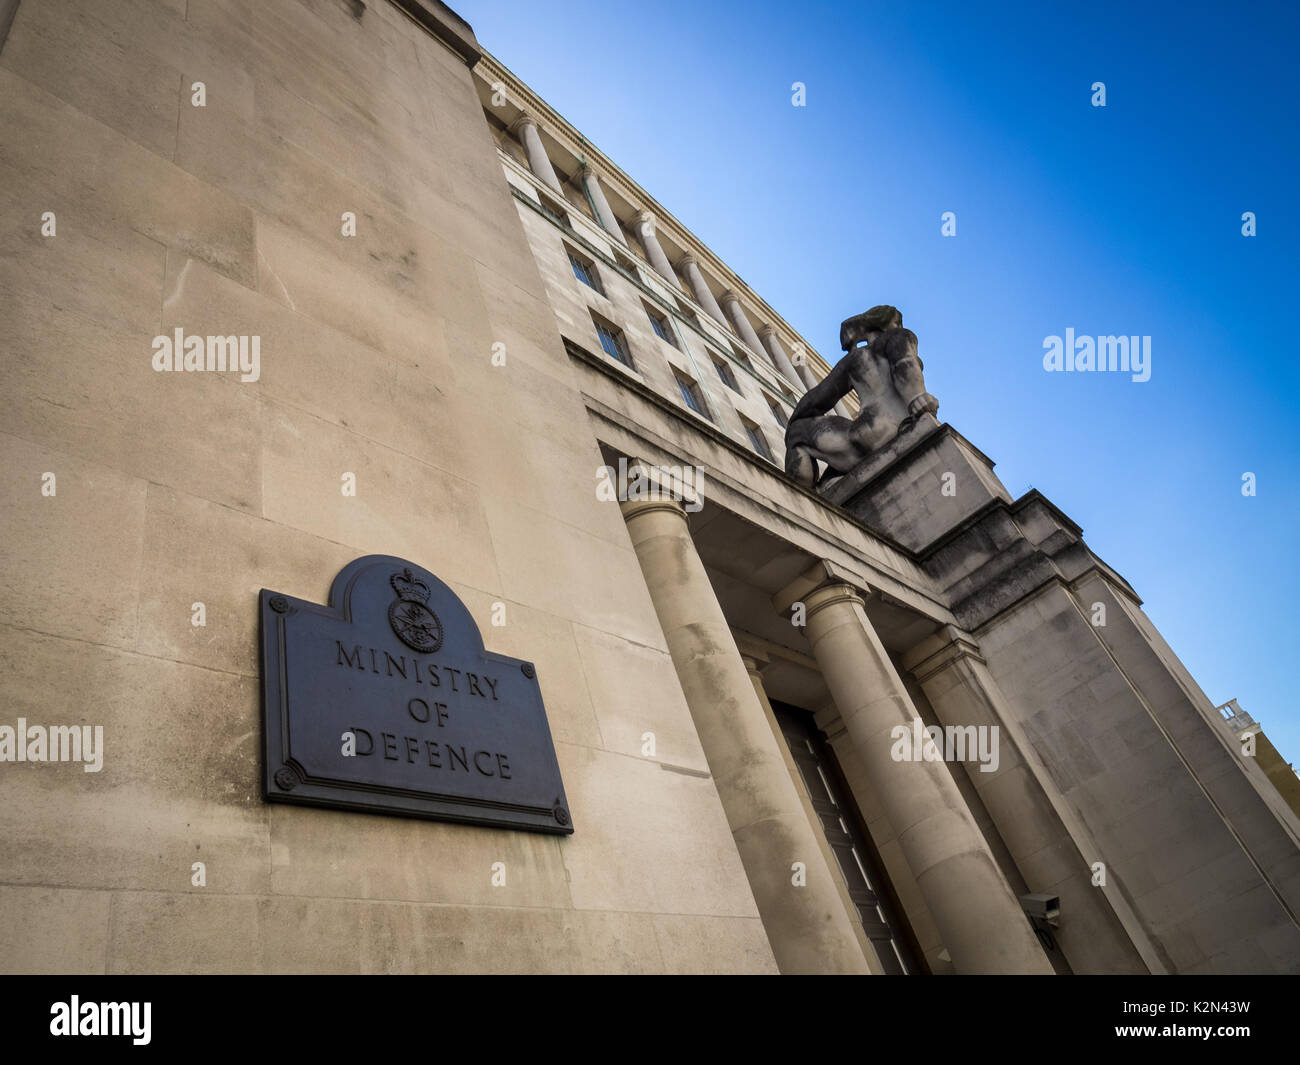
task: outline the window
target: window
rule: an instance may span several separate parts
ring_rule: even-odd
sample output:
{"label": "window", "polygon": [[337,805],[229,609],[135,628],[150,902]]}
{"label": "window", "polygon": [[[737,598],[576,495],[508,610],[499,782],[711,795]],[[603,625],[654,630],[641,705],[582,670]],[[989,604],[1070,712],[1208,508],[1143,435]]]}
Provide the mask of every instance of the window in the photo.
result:
{"label": "window", "polygon": [[746,420],[741,419],[752,446],[759,455],[771,462],[776,462],[764,435],[760,429]]}
{"label": "window", "polygon": [[720,379],[730,388],[739,394],[741,391],[733,371],[729,365],[721,359],[715,358],[712,361]]}
{"label": "window", "polygon": [[577,279],[597,292],[604,295],[594,264],[589,260],[582,257],[571,249],[566,249],[573,272]]}
{"label": "window", "polygon": [[572,223],[561,201],[544,192],[539,192],[540,205],[544,214],[554,222],[566,228],[572,228]]}
{"label": "window", "polygon": [[731,344],[732,353],[737,362],[752,372],[752,365],[747,354],[735,345]]}
{"label": "window", "polygon": [[616,263],[635,279],[640,281],[640,275],[636,264],[629,256],[618,250],[614,249],[613,253]]}
{"label": "window", "polygon": [[593,315],[593,323],[602,349],[613,358],[630,368],[635,368],[624,336],[621,330],[609,323]]}
{"label": "window", "polygon": [[708,411],[698,384],[679,372],[675,370],[673,372],[683,398],[687,406],[698,414],[708,418]]}
{"label": "window", "polygon": [[673,332],[666,318],[658,314],[647,306],[646,310],[652,329],[656,336],[673,346],[677,346]]}
{"label": "window", "polygon": [[776,422],[783,427],[788,426],[788,419],[777,402],[770,400],[767,402]]}

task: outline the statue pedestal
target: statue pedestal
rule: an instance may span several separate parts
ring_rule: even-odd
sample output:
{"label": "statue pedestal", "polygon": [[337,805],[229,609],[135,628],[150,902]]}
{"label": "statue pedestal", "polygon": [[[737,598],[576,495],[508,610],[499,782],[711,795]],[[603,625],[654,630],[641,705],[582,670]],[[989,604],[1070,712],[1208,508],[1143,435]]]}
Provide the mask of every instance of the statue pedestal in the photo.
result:
{"label": "statue pedestal", "polygon": [[922,550],[997,498],[1010,504],[1012,498],[993,472],[993,462],[946,423],[941,424],[927,412],[911,427],[847,473],[823,484],[819,491],[828,501],[838,504],[872,527],[912,550]]}

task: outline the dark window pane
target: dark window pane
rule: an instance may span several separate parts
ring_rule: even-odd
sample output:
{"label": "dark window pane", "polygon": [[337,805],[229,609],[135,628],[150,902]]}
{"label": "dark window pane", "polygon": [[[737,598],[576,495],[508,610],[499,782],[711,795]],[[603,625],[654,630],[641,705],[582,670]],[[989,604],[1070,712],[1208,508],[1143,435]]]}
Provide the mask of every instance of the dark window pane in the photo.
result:
{"label": "dark window pane", "polygon": [[603,350],[612,357],[630,367],[631,359],[621,334],[614,331],[599,323],[595,323],[597,334]]}
{"label": "dark window pane", "polygon": [[707,417],[703,401],[696,384],[677,375],[676,379],[683,398],[688,407],[700,414]]}
{"label": "dark window pane", "polygon": [[744,422],[746,431],[753,447],[761,456],[770,461],[774,461],[771,451],[761,430]]}
{"label": "dark window pane", "polygon": [[570,253],[569,258],[575,277],[582,282],[597,291],[601,291],[595,277],[594,270],[585,263]]}
{"label": "dark window pane", "polygon": [[647,312],[652,328],[656,335],[667,342],[672,343],[672,338],[666,327],[664,320],[649,312]]}

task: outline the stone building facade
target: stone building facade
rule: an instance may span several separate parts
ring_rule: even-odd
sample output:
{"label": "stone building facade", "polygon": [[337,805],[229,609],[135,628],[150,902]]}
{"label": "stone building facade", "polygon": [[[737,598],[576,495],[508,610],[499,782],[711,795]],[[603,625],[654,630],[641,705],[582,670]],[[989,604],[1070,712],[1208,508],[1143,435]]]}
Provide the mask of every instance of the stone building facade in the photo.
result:
{"label": "stone building facade", "polygon": [[[0,259],[0,470],[3,474],[0,682],[9,719],[103,727],[102,767],[0,763],[0,968],[12,972],[1292,972],[1300,970],[1300,823],[1259,766],[1238,755],[1216,709],[1145,616],[1133,587],[1089,550],[1079,527],[1037,491],[1013,500],[979,449],[928,411],[857,468],[809,489],[782,469],[785,421],[832,366],[693,234],[480,46],[469,26],[436,0],[21,0],[0,49],[0,161],[5,253]],[[576,831],[560,835],[267,803],[262,796],[258,590],[324,603],[334,574],[368,553],[411,559],[455,590],[494,651],[534,662]],[[258,338],[257,374],[157,372],[152,341],[182,335]],[[929,729],[967,741],[962,758],[900,755],[900,737]],[[854,419],[862,397],[847,395],[834,410]]]}

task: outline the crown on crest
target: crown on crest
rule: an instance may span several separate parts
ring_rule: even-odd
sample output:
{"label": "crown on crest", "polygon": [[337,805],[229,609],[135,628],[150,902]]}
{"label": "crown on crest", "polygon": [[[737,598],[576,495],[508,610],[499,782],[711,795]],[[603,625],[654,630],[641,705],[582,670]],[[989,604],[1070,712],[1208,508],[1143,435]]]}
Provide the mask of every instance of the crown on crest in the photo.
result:
{"label": "crown on crest", "polygon": [[390,583],[400,599],[426,603],[431,593],[431,589],[426,583],[413,575],[410,569],[406,568],[401,574],[394,573],[390,578]]}

